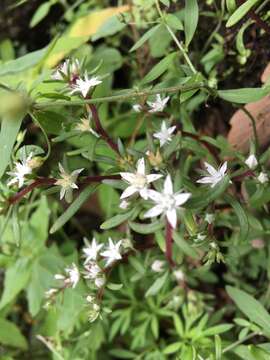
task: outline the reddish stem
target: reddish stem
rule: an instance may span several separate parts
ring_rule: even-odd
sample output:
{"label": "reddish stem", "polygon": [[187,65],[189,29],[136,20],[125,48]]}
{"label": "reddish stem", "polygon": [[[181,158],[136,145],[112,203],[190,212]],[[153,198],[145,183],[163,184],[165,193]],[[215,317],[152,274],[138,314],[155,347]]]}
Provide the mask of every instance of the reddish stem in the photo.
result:
{"label": "reddish stem", "polygon": [[[263,29],[266,33],[270,34],[270,26],[264,21],[260,18],[261,17],[254,12],[256,11],[250,10],[247,14],[251,19],[255,21],[258,26]],[[246,0],[239,0],[240,5],[242,5],[245,1]]]}
{"label": "reddish stem", "polygon": [[92,114],[93,119],[95,123],[97,133],[101,136],[102,140],[103,138],[111,148],[119,155],[120,155],[117,144],[113,141],[105,130],[102,126],[96,106],[93,104],[88,104],[87,106],[90,110]]}
{"label": "reddish stem", "polygon": [[168,261],[170,265],[170,266],[174,266],[174,263],[172,257],[172,252],[173,240],[172,236],[173,232],[173,229],[170,223],[166,219],[166,256]]}
{"label": "reddish stem", "polygon": [[247,170],[247,171],[239,175],[232,178],[233,181],[239,182],[246,178],[247,177],[251,177],[255,175],[253,171],[251,170]]}
{"label": "reddish stem", "polygon": [[[47,186],[54,185],[57,180],[58,179],[52,178],[39,178],[32,183],[24,188],[13,196],[8,199],[9,206],[10,205],[12,205],[18,202],[26,195],[34,189],[43,186]],[[90,176],[86,177],[79,182],[77,183],[80,185],[87,184],[93,182],[101,182],[106,179],[111,180],[117,180],[121,178],[120,175],[103,175],[99,176]]]}

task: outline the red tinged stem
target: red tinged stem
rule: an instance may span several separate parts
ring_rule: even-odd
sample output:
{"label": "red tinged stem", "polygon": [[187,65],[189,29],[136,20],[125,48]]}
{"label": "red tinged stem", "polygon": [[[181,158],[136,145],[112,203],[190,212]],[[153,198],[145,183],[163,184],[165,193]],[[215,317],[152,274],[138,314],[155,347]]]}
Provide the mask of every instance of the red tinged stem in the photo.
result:
{"label": "red tinged stem", "polygon": [[[10,205],[12,205],[18,202],[26,195],[34,189],[39,187],[46,186],[50,186],[55,184],[57,180],[58,179],[52,178],[39,178],[32,183],[24,188],[13,196],[8,199],[9,206]],[[99,176],[89,176],[84,178],[80,181],[77,183],[80,185],[86,184],[94,182],[101,182],[104,180],[118,180],[121,178],[120,175],[101,175]]]}
{"label": "red tinged stem", "polygon": [[168,261],[170,265],[170,266],[174,266],[174,263],[172,257],[172,252],[173,240],[172,236],[173,232],[173,229],[170,223],[166,219],[166,256]]}
{"label": "red tinged stem", "polygon": [[102,126],[100,120],[96,106],[93,104],[89,104],[88,103],[87,108],[89,108],[92,114],[93,120],[95,124],[97,133],[101,136],[101,137],[118,155],[120,155],[117,144],[113,141],[105,130]]}

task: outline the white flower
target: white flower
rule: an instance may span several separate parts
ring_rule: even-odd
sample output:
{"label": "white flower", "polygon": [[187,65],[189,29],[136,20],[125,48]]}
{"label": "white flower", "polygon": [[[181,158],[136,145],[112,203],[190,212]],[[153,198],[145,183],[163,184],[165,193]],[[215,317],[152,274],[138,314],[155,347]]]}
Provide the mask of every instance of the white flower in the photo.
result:
{"label": "white flower", "polygon": [[268,175],[266,173],[262,172],[261,172],[257,178],[259,182],[263,184],[269,181]]}
{"label": "white flower", "polygon": [[68,79],[73,80],[71,79],[77,76],[78,76],[80,69],[80,64],[78,59],[72,60],[68,59],[62,63],[56,70],[52,75],[52,78],[55,80],[63,80]]}
{"label": "white flower", "polygon": [[78,189],[78,185],[77,187],[76,182],[78,176],[83,170],[84,169],[79,169],[75,170],[70,174],[66,172],[62,165],[59,162],[59,167],[61,179],[58,179],[54,184],[61,187],[60,194],[60,200],[61,200],[65,197],[66,202],[71,202],[72,198],[72,193],[73,189]]}
{"label": "white flower", "polygon": [[76,130],[82,132],[89,132],[91,133],[98,138],[101,137],[96,132],[90,125],[90,119],[85,118],[81,118],[79,123],[76,124],[75,129]]}
{"label": "white flower", "polygon": [[174,126],[167,128],[166,123],[167,122],[163,121],[161,126],[161,130],[160,131],[153,134],[154,137],[158,139],[159,139],[160,143],[160,147],[161,147],[167,143],[171,141],[172,137],[171,136],[174,131],[176,128],[176,126]]}
{"label": "white flower", "polygon": [[156,260],[152,263],[151,267],[152,271],[157,272],[162,272],[164,271],[165,261],[160,260]]}
{"label": "white flower", "polygon": [[82,249],[82,253],[83,252],[86,259],[85,260],[84,264],[86,264],[92,260],[96,260],[99,252],[100,250],[103,246],[103,244],[97,244],[96,240],[94,237],[90,246],[89,242],[85,237],[84,240],[87,245],[87,246]]}
{"label": "white flower", "polygon": [[183,281],[185,278],[185,276],[182,270],[180,269],[176,270],[173,272],[173,273],[177,281]]}
{"label": "white flower", "polygon": [[138,160],[137,165],[137,169],[136,173],[121,172],[120,174],[123,179],[127,181],[129,185],[124,191],[121,196],[121,200],[122,199],[126,198],[138,192],[143,199],[147,199],[148,197],[148,184],[162,177],[164,175],[158,174],[152,174],[146,175],[145,172],[145,165],[144,158],[142,158]]}
{"label": "white flower", "polygon": [[24,184],[25,180],[25,176],[30,174],[32,173],[31,160],[31,159],[33,155],[31,152],[27,158],[24,157],[22,160],[15,163],[15,168],[13,171],[6,173],[11,176],[12,176],[12,178],[7,184],[7,186],[14,185],[12,184],[18,183],[19,188],[21,188]]}
{"label": "white flower", "polygon": [[149,190],[148,194],[150,199],[151,199],[157,204],[145,213],[144,217],[149,218],[157,216],[161,214],[165,214],[169,223],[170,223],[173,228],[176,228],[177,220],[177,209],[182,205],[190,198],[191,194],[189,193],[183,193],[179,192],[177,193],[173,193],[173,186],[171,176],[167,174],[164,184],[164,188],[162,193],[153,190]]}
{"label": "white flower", "polygon": [[258,162],[254,154],[252,154],[246,159],[245,164],[252,170],[253,170],[257,167],[258,163]]}
{"label": "white flower", "polygon": [[54,276],[56,280],[59,280],[64,282],[64,285],[70,287],[75,288],[80,279],[80,275],[79,271],[77,267],[73,262],[71,266],[66,268],[65,270],[66,274],[66,276],[65,276],[61,274],[57,274]]}
{"label": "white flower", "polygon": [[139,104],[134,104],[132,107],[134,111],[138,113],[142,111],[142,106]]}
{"label": "white flower", "polygon": [[220,182],[226,176],[227,166],[227,162],[226,162],[217,170],[211,165],[206,162],[204,164],[209,175],[209,176],[202,177],[201,179],[197,180],[197,183],[207,184],[211,184],[211,188],[212,188]]}
{"label": "white flower", "polygon": [[206,239],[207,236],[205,234],[199,233],[196,235],[196,239],[195,237],[194,242],[200,242]]}
{"label": "white flower", "polygon": [[122,243],[122,242],[120,239],[115,245],[110,237],[109,239],[109,243],[106,250],[101,253],[101,257],[102,256],[106,258],[106,267],[113,263],[114,261],[122,259],[122,257],[120,251],[120,247]]}
{"label": "white flower", "polygon": [[79,78],[77,79],[75,84],[73,86],[72,84],[73,91],[72,89],[71,94],[78,92],[80,92],[84,98],[86,98],[91,88],[92,88],[101,83],[103,82],[99,79],[99,77],[94,76],[90,78],[89,78],[87,73],[85,73],[84,78]]}
{"label": "white flower", "polygon": [[150,113],[161,112],[163,111],[166,105],[170,98],[169,96],[162,99],[160,94],[157,94],[156,96],[156,100],[153,102],[151,102],[147,101],[148,106],[149,104],[150,109],[149,111]]}
{"label": "white flower", "polygon": [[90,261],[92,262],[88,262],[85,266],[85,268],[84,277],[87,279],[95,279],[102,274],[102,271],[100,267],[95,261]]}
{"label": "white flower", "polygon": [[213,214],[207,213],[205,216],[205,220],[208,224],[212,224],[215,218],[215,215]]}
{"label": "white flower", "polygon": [[128,208],[129,204],[129,202],[125,200],[121,201],[121,202],[119,206],[120,208],[124,210]]}

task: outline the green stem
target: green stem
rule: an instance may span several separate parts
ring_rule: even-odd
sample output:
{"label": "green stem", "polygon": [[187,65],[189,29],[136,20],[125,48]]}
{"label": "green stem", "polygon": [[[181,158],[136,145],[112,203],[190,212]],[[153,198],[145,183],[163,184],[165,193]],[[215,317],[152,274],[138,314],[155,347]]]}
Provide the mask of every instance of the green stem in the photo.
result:
{"label": "green stem", "polygon": [[242,106],[240,109],[246,114],[250,121],[252,126],[254,139],[255,147],[255,152],[256,156],[258,154],[259,146],[259,141],[257,131],[256,125],[256,121],[252,114],[245,108],[247,107]]}
{"label": "green stem", "polygon": [[255,336],[260,335],[260,333],[258,332],[253,332],[242,339],[235,342],[223,349],[222,354],[223,354],[231,350],[237,346],[241,344]]}
{"label": "green stem", "polygon": [[33,107],[35,111],[36,110],[43,110],[49,107],[64,106],[79,106],[87,104],[107,103],[108,102],[122,101],[127,99],[147,96],[165,93],[175,93],[179,91],[182,92],[186,92],[191,90],[200,89],[205,89],[211,92],[214,90],[209,88],[207,84],[203,82],[194,83],[194,84],[186,85],[180,85],[169,87],[157,89],[147,89],[139,91],[135,90],[129,92],[124,94],[114,95],[106,97],[96,98],[83,100],[67,101],[63,100],[47,102],[43,102],[35,103]]}
{"label": "green stem", "polygon": [[186,62],[190,68],[190,70],[194,73],[192,74],[197,74],[197,72],[190,59],[186,51],[182,45],[177,38],[172,30],[166,22],[166,20],[162,11],[160,7],[159,0],[156,0],[156,5],[158,12],[168,31],[171,36],[182,54]]}
{"label": "green stem", "polygon": [[46,132],[43,127],[40,123],[38,119],[36,118],[34,114],[30,112],[30,116],[31,116],[33,121],[39,126],[45,138],[47,145],[47,153],[45,157],[44,156],[44,161],[48,159],[50,155],[51,151],[51,145],[48,137]]}

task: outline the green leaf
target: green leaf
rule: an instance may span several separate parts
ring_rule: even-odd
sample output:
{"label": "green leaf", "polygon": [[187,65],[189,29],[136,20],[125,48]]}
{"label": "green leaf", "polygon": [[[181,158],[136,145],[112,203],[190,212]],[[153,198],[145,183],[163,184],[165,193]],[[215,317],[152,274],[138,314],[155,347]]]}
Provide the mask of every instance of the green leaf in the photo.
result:
{"label": "green leaf", "polygon": [[181,342],[178,342],[171,344],[166,347],[163,351],[163,354],[167,355],[177,353],[175,352],[179,351],[182,345],[182,343]]}
{"label": "green leaf", "polygon": [[159,29],[161,25],[159,24],[155,26],[147,31],[133,46],[129,51],[132,52],[136,50],[142,46],[146,41],[150,39],[153,34]]}
{"label": "green leaf", "polygon": [[204,331],[203,334],[205,336],[211,336],[223,333],[228,331],[234,327],[234,325],[232,324],[221,324],[209,328]]}
{"label": "green leaf", "polygon": [[107,230],[115,227],[121,224],[127,220],[133,215],[134,211],[134,209],[132,209],[132,210],[128,212],[123,214],[119,214],[106,221],[101,224],[100,228],[104,230]]}
{"label": "green leaf", "polygon": [[50,231],[51,235],[57,231],[67,223],[70,219],[80,208],[83,204],[90,196],[96,190],[97,186],[93,186],[91,185],[87,187],[86,187],[73,202],[67,209],[55,222],[51,228]]}
{"label": "green leaf", "polygon": [[98,30],[92,37],[92,41],[95,41],[102,38],[106,37],[111,36],[122,30],[126,27],[126,24],[125,23],[120,21],[117,15],[113,15],[115,16],[110,17]]}
{"label": "green leaf", "polygon": [[173,61],[176,55],[176,52],[173,52],[165,57],[153,67],[147,75],[143,78],[142,83],[143,85],[153,81],[163,74],[169,67]]}
{"label": "green leaf", "polygon": [[245,104],[250,102],[254,102],[259,100],[269,94],[270,90],[266,87],[267,88],[247,88],[228,90],[221,90],[217,92],[219,97],[227,101],[237,103],[241,103]]}
{"label": "green leaf", "polygon": [[221,339],[219,335],[215,335],[215,360],[222,360],[222,343]]}
{"label": "green leaf", "polygon": [[179,233],[175,232],[173,234],[173,238],[176,244],[184,254],[191,257],[195,259],[198,259],[198,254],[188,243],[188,242],[183,239]]}
{"label": "green leaf", "polygon": [[17,348],[24,350],[26,350],[28,347],[27,341],[20,331],[16,325],[9,321],[5,319],[0,318],[0,344]]}
{"label": "green leaf", "polygon": [[31,271],[31,266],[28,260],[24,258],[17,260],[13,265],[8,268],[5,274],[4,286],[4,290],[0,304],[0,309],[1,309],[11,302],[22,289],[24,289],[29,279]]}
{"label": "green leaf", "polygon": [[162,222],[158,221],[147,224],[142,223],[138,223],[132,222],[130,220],[129,224],[130,228],[134,231],[141,234],[150,234],[154,233],[158,230],[162,229],[164,226],[164,224]]}
{"label": "green leaf", "polygon": [[234,25],[242,19],[256,3],[257,3],[261,0],[247,0],[239,7],[233,13],[229,18],[226,24],[226,27],[230,27]]}
{"label": "green leaf", "polygon": [[32,28],[34,27],[45,18],[48,14],[50,10],[51,6],[52,5],[50,1],[46,1],[48,2],[43,3],[38,7],[33,16],[30,22],[30,28]]}
{"label": "green leaf", "polygon": [[111,217],[117,210],[119,206],[119,196],[117,191],[111,187],[104,184],[101,184],[98,190],[99,203],[106,217]]}
{"label": "green leaf", "polygon": [[167,279],[168,275],[168,272],[165,272],[162,276],[156,279],[155,281],[147,291],[145,295],[145,297],[153,296],[157,294],[161,289],[165,283]]}
{"label": "green leaf", "polygon": [[225,199],[233,208],[235,212],[235,213],[239,220],[240,230],[240,237],[243,241],[244,240],[248,237],[249,229],[249,223],[247,215],[245,211],[238,201],[230,195],[226,194],[225,195]]}
{"label": "green leaf", "polygon": [[135,359],[137,356],[137,354],[133,352],[121,349],[111,349],[109,353],[117,358],[124,359]]}
{"label": "green leaf", "polygon": [[109,283],[105,286],[108,286],[106,287],[113,291],[117,291],[121,289],[123,286],[123,284]]}
{"label": "green leaf", "polygon": [[195,33],[197,27],[199,16],[199,10],[197,0],[185,0],[185,16],[184,20],[185,28],[185,43],[187,47],[190,43]]}
{"label": "green leaf", "polygon": [[23,119],[26,113],[19,113],[11,117],[6,115],[2,120],[0,136],[1,151],[0,158],[0,178],[2,177],[9,163],[12,150],[15,142]]}
{"label": "green leaf", "polygon": [[264,308],[262,304],[250,295],[243,291],[239,289],[229,286],[227,286],[226,289],[229,295],[233,300],[236,304],[239,309],[253,322],[262,328],[262,330],[265,336],[270,337],[270,316],[266,309]]}

